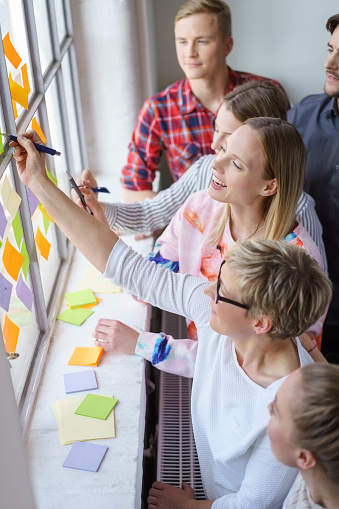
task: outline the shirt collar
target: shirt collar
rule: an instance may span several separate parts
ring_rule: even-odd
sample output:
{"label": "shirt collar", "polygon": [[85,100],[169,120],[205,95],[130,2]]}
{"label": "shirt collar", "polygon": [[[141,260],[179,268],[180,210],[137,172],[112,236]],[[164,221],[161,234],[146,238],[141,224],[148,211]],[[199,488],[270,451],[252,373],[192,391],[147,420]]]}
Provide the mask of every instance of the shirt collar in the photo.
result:
{"label": "shirt collar", "polygon": [[332,115],[339,116],[338,114],[337,99],[335,98],[330,98],[330,99],[324,108],[321,114],[324,115],[330,116]]}

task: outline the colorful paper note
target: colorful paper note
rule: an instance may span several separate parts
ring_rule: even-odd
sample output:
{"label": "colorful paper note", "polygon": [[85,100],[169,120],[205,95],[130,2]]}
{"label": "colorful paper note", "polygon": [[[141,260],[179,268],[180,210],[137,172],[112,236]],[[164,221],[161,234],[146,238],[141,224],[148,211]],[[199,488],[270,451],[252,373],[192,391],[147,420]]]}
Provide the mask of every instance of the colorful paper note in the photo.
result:
{"label": "colorful paper note", "polygon": [[57,317],[58,320],[66,322],[71,324],[80,326],[87,318],[93,314],[93,311],[91,310],[80,308],[76,308],[74,309],[68,309],[66,310]]}
{"label": "colorful paper note", "polygon": [[16,192],[13,188],[6,174],[3,180],[3,184],[1,190],[1,195],[3,200],[3,204],[10,214],[12,218],[14,218],[18,210],[21,200],[20,196]]}
{"label": "colorful paper note", "polygon": [[117,402],[119,400],[112,398],[94,394],[89,393],[85,397],[76,410],[75,414],[93,418],[105,420],[108,416]]}
{"label": "colorful paper note", "polygon": [[26,186],[26,190],[29,206],[30,212],[31,218],[39,204],[39,200],[38,199],[31,190],[27,187]]}
{"label": "colorful paper note", "polygon": [[21,73],[23,86],[27,91],[29,94],[30,92],[30,86],[28,76],[27,68],[27,64],[26,63],[22,65],[21,69]]}
{"label": "colorful paper note", "polygon": [[16,101],[19,104],[27,110],[28,110],[28,92],[24,87],[20,86],[17,82],[13,80],[13,79],[10,72],[9,75],[9,84],[12,100]]}
{"label": "colorful paper note", "polygon": [[46,168],[46,172],[49,179],[53,182],[55,186],[58,186],[58,181],[56,177]]}
{"label": "colorful paper note", "polygon": [[23,232],[20,218],[19,214],[19,210],[12,222],[12,226],[16,242],[19,249],[20,249],[21,243],[23,236]]}
{"label": "colorful paper note", "polygon": [[75,441],[62,466],[65,467],[83,470],[97,472],[102,461],[109,447],[101,445]]}
{"label": "colorful paper note", "polygon": [[52,223],[54,223],[54,220],[53,219],[48,213],[41,203],[39,203],[38,207],[44,216]]}
{"label": "colorful paper note", "polygon": [[103,277],[99,270],[92,266],[89,266],[86,270],[80,281],[75,286],[80,290],[88,288],[91,288],[93,292],[98,293],[118,293],[122,291],[119,287],[113,284],[107,279]]}
{"label": "colorful paper note", "polygon": [[0,137],[0,155],[3,151],[3,142],[1,134]]}
{"label": "colorful paper note", "polygon": [[18,115],[16,103],[12,98],[12,104],[14,119],[16,120],[18,117]]}
{"label": "colorful paper note", "polygon": [[7,237],[4,249],[2,260],[3,260],[4,266],[9,275],[16,281],[18,278],[19,273],[24,261],[24,256],[15,249],[9,241]]}
{"label": "colorful paper note", "polygon": [[5,55],[14,67],[17,68],[22,60],[17,52],[14,47],[10,39],[9,33],[7,33],[3,39],[3,43],[4,51]]}
{"label": "colorful paper note", "polygon": [[3,330],[3,335],[5,346],[6,352],[9,353],[14,353],[16,349],[19,334],[20,328],[11,321],[7,315],[5,315]]}
{"label": "colorful paper note", "polygon": [[[81,308],[86,309],[91,309],[101,302],[102,300],[102,298],[100,298],[96,297],[96,303],[89,304],[80,306]],[[66,304],[67,307],[69,307],[69,304]]]}
{"label": "colorful paper note", "polygon": [[46,143],[46,138],[35,116],[32,121],[32,129],[36,131],[43,143]]}
{"label": "colorful paper note", "polygon": [[64,379],[65,391],[67,394],[76,392],[89,390],[93,390],[98,388],[95,371],[93,370],[88,370],[84,371],[64,374]]}
{"label": "colorful paper note", "polygon": [[9,304],[10,302],[13,285],[0,273],[0,305],[4,310],[8,312],[9,310]]}
{"label": "colorful paper note", "polygon": [[22,272],[26,280],[28,272],[30,261],[26,245],[25,240],[23,239],[20,252],[23,257],[24,257],[24,261],[22,267]]}
{"label": "colorful paper note", "polygon": [[51,245],[41,232],[39,226],[38,226],[36,234],[35,239],[36,244],[40,251],[42,257],[48,260]]}
{"label": "colorful paper note", "polygon": [[104,351],[104,348],[97,346],[92,347],[76,347],[69,361],[68,360],[68,365],[96,366],[97,366],[101,358]]}
{"label": "colorful paper note", "polygon": [[[87,417],[81,416],[74,413],[77,408],[83,399],[83,396],[79,396],[75,397],[69,397],[65,399],[59,400],[53,403],[53,408],[57,421],[61,445],[66,445],[71,444],[78,439],[80,441],[89,440],[111,438],[115,438],[115,421],[114,410],[111,412],[106,420],[96,419],[91,419]],[[108,396],[112,398],[114,396]]]}
{"label": "colorful paper note", "polygon": [[43,216],[43,223],[44,227],[45,235],[47,235],[49,229],[50,223],[50,222],[45,216],[44,214]]}
{"label": "colorful paper note", "polygon": [[96,304],[96,298],[92,290],[87,288],[87,289],[75,292],[69,292],[65,294],[66,299],[70,307],[71,308],[75,308],[88,304]]}
{"label": "colorful paper note", "polygon": [[3,239],[5,231],[7,224],[7,220],[1,201],[0,203],[0,234]]}
{"label": "colorful paper note", "polygon": [[21,274],[20,273],[16,287],[16,293],[18,297],[25,306],[31,311],[34,298],[32,291],[30,289],[25,283],[23,279]]}

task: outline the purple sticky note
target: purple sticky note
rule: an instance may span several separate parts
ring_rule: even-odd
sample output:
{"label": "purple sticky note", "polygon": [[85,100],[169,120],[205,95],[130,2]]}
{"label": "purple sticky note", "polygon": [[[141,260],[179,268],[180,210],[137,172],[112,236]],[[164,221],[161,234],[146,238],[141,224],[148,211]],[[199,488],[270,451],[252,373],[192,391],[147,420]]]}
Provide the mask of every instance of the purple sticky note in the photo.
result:
{"label": "purple sticky note", "polygon": [[107,451],[108,447],[106,446],[95,444],[85,442],[75,441],[64,462],[62,466],[65,467],[96,472],[97,472],[102,461]]}
{"label": "purple sticky note", "polygon": [[36,209],[40,202],[38,199],[31,190],[27,187],[26,186],[26,191],[29,205],[30,213],[32,217]]}
{"label": "purple sticky note", "polygon": [[24,281],[22,277],[22,274],[20,273],[16,287],[16,293],[18,297],[31,312],[34,297],[32,292],[29,288]]}
{"label": "purple sticky note", "polygon": [[0,273],[0,305],[4,310],[8,312],[9,310],[9,306],[11,295],[13,285]]}
{"label": "purple sticky note", "polygon": [[87,371],[83,371],[71,373],[64,374],[65,393],[70,393],[82,391],[91,390],[97,389],[97,384],[96,375],[94,370]]}
{"label": "purple sticky note", "polygon": [[7,221],[5,213],[2,205],[0,201],[0,234],[2,238],[4,237],[4,233],[7,225]]}

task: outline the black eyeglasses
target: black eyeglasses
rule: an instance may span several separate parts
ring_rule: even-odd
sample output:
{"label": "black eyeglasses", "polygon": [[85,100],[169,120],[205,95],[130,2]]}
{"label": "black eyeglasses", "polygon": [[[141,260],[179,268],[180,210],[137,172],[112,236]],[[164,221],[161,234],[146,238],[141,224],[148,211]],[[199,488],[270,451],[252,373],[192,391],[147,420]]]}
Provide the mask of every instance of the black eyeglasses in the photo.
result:
{"label": "black eyeglasses", "polygon": [[220,295],[219,291],[220,289],[220,277],[222,266],[224,265],[225,261],[225,259],[221,264],[217,280],[216,293],[215,302],[217,305],[218,301],[220,301],[228,303],[239,307],[248,310],[251,308],[249,306],[227,298]]}

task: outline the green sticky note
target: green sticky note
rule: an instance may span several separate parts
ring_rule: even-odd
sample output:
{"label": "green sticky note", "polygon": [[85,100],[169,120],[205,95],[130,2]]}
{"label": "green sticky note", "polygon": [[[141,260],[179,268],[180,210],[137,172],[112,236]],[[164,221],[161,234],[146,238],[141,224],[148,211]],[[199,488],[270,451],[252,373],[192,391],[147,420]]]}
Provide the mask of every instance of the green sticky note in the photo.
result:
{"label": "green sticky note", "polygon": [[46,171],[47,175],[49,178],[55,185],[56,186],[58,185],[58,181],[56,177],[52,175],[50,171],[46,168]]}
{"label": "green sticky note", "polygon": [[102,396],[89,393],[85,397],[81,403],[75,411],[75,414],[93,418],[105,420],[108,416],[117,402],[118,400],[110,397]]}
{"label": "green sticky note", "polygon": [[19,214],[19,212],[17,212],[12,222],[12,226],[14,234],[18,248],[20,248],[21,243],[23,236],[23,232]]}
{"label": "green sticky note", "polygon": [[30,261],[26,245],[25,240],[23,239],[20,252],[25,259],[24,260],[22,267],[22,271],[25,278],[26,280],[27,278]]}
{"label": "green sticky note", "polygon": [[66,322],[72,324],[77,325],[81,325],[93,312],[94,311],[82,308],[77,308],[75,309],[69,309],[60,314],[57,318],[58,320]]}
{"label": "green sticky note", "polygon": [[2,137],[0,134],[0,155],[3,151],[3,144]]}
{"label": "green sticky note", "polygon": [[75,308],[84,305],[88,304],[97,303],[96,297],[91,289],[84,289],[86,290],[82,290],[74,292],[66,293],[65,296],[68,303],[71,308]]}
{"label": "green sticky note", "polygon": [[44,214],[42,214],[44,227],[45,234],[47,235],[50,224],[50,222]]}

